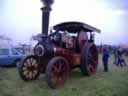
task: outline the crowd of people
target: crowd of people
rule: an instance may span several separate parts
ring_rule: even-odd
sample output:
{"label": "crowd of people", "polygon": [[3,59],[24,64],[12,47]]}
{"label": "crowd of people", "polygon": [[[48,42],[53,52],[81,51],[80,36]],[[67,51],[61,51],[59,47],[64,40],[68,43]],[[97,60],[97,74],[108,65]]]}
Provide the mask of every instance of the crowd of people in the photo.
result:
{"label": "crowd of people", "polygon": [[[127,66],[126,62],[125,61],[124,55],[122,54],[124,54],[124,50],[120,47],[118,47],[118,48],[114,50],[113,54],[114,56],[114,60],[113,64],[115,64],[117,66],[122,66],[120,67]],[[102,59],[105,73],[106,72],[108,72],[109,68],[109,56],[110,58],[109,50],[106,46],[105,48],[104,46],[102,54]]]}

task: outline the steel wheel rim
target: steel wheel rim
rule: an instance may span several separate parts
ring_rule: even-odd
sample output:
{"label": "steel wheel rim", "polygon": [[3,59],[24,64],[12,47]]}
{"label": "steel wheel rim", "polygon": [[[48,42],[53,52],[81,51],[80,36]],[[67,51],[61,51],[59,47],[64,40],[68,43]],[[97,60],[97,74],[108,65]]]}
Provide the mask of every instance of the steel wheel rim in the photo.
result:
{"label": "steel wheel rim", "polygon": [[38,72],[38,66],[37,62],[35,58],[29,57],[31,58],[26,59],[23,64],[23,69],[22,67],[23,75],[24,77],[31,80],[35,77]]}
{"label": "steel wheel rim", "polygon": [[98,53],[96,48],[93,44],[93,47],[92,45],[88,51],[88,70],[90,74],[95,74],[97,70],[98,58],[98,54],[97,56]]}
{"label": "steel wheel rim", "polygon": [[60,87],[59,88],[64,86],[64,83],[67,78],[68,71],[68,67],[66,62],[63,60],[59,60],[57,61],[53,64],[52,68],[51,81],[56,87],[56,88]]}

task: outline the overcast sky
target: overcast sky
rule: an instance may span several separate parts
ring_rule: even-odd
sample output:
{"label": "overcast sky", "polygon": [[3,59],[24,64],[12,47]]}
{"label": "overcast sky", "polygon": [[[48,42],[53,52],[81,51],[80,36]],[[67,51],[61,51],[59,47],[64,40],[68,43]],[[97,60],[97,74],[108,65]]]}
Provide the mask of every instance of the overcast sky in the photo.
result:
{"label": "overcast sky", "polygon": [[[128,39],[127,41],[128,35],[128,23],[127,25],[128,19],[127,20],[128,15],[128,11],[127,13],[128,7],[128,3],[124,0],[55,0],[54,5],[53,3],[50,21],[50,26],[52,26],[55,24],[66,21],[79,21],[84,22],[93,26],[100,29],[103,32],[100,34],[96,34],[95,36],[97,45],[98,44],[102,43],[107,44],[117,44],[115,45],[122,44],[128,44]],[[40,9],[42,5],[40,1],[41,0],[0,0],[0,35],[5,35],[12,38],[16,43],[18,42],[29,43],[30,37],[39,33],[41,33],[41,13]]]}

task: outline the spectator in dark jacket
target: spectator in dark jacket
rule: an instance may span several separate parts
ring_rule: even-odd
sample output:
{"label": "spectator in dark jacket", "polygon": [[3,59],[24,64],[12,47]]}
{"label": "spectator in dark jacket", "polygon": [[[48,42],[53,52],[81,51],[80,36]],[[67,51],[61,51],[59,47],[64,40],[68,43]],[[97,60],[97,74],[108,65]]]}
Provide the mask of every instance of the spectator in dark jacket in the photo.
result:
{"label": "spectator in dark jacket", "polygon": [[120,63],[120,65],[121,67],[126,66],[126,65],[125,61],[123,57],[124,51],[120,46],[117,51],[118,57],[117,67]]}
{"label": "spectator in dark jacket", "polygon": [[104,57],[102,57],[104,69],[105,72],[108,72],[108,66],[109,56],[109,52],[107,48],[104,48],[103,51],[103,55],[102,56]]}
{"label": "spectator in dark jacket", "polygon": [[117,65],[118,59],[118,57],[117,50],[116,48],[113,52],[114,58],[114,62],[112,63]]}

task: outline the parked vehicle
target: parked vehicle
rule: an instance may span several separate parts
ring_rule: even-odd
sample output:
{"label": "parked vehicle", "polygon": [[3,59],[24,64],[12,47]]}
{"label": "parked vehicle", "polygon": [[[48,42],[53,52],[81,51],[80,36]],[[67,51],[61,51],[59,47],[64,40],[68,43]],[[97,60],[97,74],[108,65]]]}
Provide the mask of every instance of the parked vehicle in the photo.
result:
{"label": "parked vehicle", "polygon": [[16,50],[23,54],[25,54],[25,53],[24,49],[19,47],[15,47]]}
{"label": "parked vehicle", "polygon": [[3,66],[11,65],[15,65],[20,62],[20,60],[24,57],[26,56],[14,48],[10,48],[4,47],[6,48],[0,48],[0,65]]}

